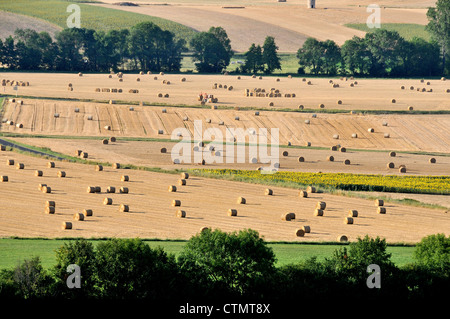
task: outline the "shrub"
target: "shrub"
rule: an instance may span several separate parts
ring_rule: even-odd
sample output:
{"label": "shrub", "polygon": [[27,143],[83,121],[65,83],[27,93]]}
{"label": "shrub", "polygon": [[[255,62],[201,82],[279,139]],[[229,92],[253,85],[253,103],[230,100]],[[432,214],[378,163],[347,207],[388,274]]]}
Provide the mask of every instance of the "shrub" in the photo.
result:
{"label": "shrub", "polygon": [[236,296],[253,296],[256,292],[255,287],[261,287],[263,281],[270,277],[275,269],[275,254],[266,244],[256,231],[248,229],[237,232],[227,233],[217,230],[212,231],[208,229],[191,238],[186,244],[183,250],[180,254],[178,261],[182,271],[195,272],[198,280],[201,280],[208,289],[213,289],[222,293],[229,293]]}
{"label": "shrub", "polygon": [[450,268],[450,236],[446,238],[445,234],[436,234],[425,237],[418,243],[414,252],[413,258],[420,266],[424,266],[430,269],[437,270],[435,271],[449,272]]}
{"label": "shrub", "polygon": [[165,298],[170,298],[171,293],[175,294],[173,287],[177,274],[175,258],[166,254],[161,248],[154,249],[150,248],[144,241],[137,239],[111,239],[105,242],[101,242],[97,246],[96,261],[96,283],[100,298],[113,299],[153,299],[162,300]]}

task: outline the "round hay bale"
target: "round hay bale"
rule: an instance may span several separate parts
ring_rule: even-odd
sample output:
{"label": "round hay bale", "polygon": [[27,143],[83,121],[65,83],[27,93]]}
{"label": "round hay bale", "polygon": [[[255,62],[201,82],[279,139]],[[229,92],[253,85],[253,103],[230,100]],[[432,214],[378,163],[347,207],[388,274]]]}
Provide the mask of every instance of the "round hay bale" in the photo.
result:
{"label": "round hay bale", "polygon": [[39,177],[43,176],[43,171],[39,170],[36,170],[35,172],[35,176]]}
{"label": "round hay bale", "polygon": [[121,181],[124,181],[122,182],[126,181],[125,182],[128,181],[129,181],[129,176],[127,175],[122,175],[121,177]]}
{"label": "round hay bale", "polygon": [[246,204],[246,199],[242,197],[238,197],[237,202],[239,204]]}
{"label": "round hay bale", "polygon": [[105,128],[103,129],[107,130],[111,130],[111,126],[109,125],[107,125],[103,127]]}
{"label": "round hay bale", "polygon": [[163,131],[164,130],[158,130],[158,134],[161,134],[159,135],[164,134]]}
{"label": "round hay bale", "polygon": [[113,163],[112,168],[116,169],[120,169],[121,167],[120,163]]}
{"label": "round hay bale", "polygon": [[339,148],[340,152],[346,152],[346,148],[345,147],[341,147]]}
{"label": "round hay bale", "polygon": [[299,229],[301,228],[297,229],[296,230],[296,236],[298,237],[302,237],[306,234],[305,233],[304,229]]}
{"label": "round hay bale", "polygon": [[163,153],[167,153],[167,149],[165,148],[161,148],[160,152]]}
{"label": "round hay bale", "polygon": [[181,206],[181,201],[179,200],[173,200],[172,202],[172,206],[177,207],[177,206]]}
{"label": "round hay bale", "polygon": [[299,197],[302,197],[307,198],[308,196],[308,192],[304,190],[300,190],[299,193]]}
{"label": "round hay bale", "polygon": [[337,103],[339,105],[343,104],[342,103],[342,100],[338,100]]}
{"label": "round hay bale", "polygon": [[350,217],[358,217],[358,211],[356,210],[349,210],[348,215]]}
{"label": "round hay bale", "polygon": [[0,151],[6,151],[6,146],[4,145],[0,145]]}
{"label": "round hay bale", "polygon": [[344,220],[344,224],[353,224],[353,218],[351,217],[345,217]]}
{"label": "round hay bale", "polygon": [[66,176],[66,175],[65,171],[58,171],[57,176],[61,178],[67,177]]}
{"label": "round hay bale", "polygon": [[408,111],[413,111],[413,107],[411,106],[409,106],[408,109]]}
{"label": "round hay bale", "polygon": [[303,122],[306,124],[310,124],[310,120],[308,119],[307,119]]}
{"label": "round hay bale", "polygon": [[316,204],[316,208],[319,209],[324,210],[326,207],[326,202],[322,201],[320,201]]}
{"label": "round hay bale", "polygon": [[55,168],[55,163],[53,162],[48,162],[47,165],[48,168]]}
{"label": "round hay bale", "polygon": [[183,186],[187,185],[186,184],[186,180],[185,179],[181,179],[178,181],[178,185]]}
{"label": "round hay bale", "polygon": [[102,141],[102,145],[103,144],[105,145],[109,143],[109,140],[107,139],[103,139]]}
{"label": "round hay bale", "polygon": [[55,201],[47,200],[45,205],[47,206],[45,207],[56,207],[56,205]]}
{"label": "round hay bale", "polygon": [[351,163],[349,159],[345,159],[344,162],[345,165],[350,165]]}
{"label": "round hay bale", "polygon": [[404,90],[405,88],[405,86],[401,86],[401,90]]}
{"label": "round hay bale", "polygon": [[237,216],[237,210],[235,209],[228,209],[228,213],[227,211],[228,216]]}
{"label": "round hay bale", "polygon": [[14,165],[14,160],[12,159],[7,159],[6,164],[10,166]]}
{"label": "round hay bale", "polygon": [[380,214],[385,214],[386,212],[386,208],[384,207],[378,207],[377,209],[377,213]]}
{"label": "round hay bale", "polygon": [[396,99],[391,99],[391,103],[396,103]]}
{"label": "round hay bale", "polygon": [[15,125],[17,126],[15,127],[19,128],[23,128],[23,124],[19,123]]}
{"label": "round hay bale", "polygon": [[350,136],[353,138],[357,138],[358,137],[357,133],[354,133]]}
{"label": "round hay bale", "polygon": [[257,116],[261,115],[260,114],[260,112],[259,111],[255,111],[254,115]]}
{"label": "round hay bale", "polygon": [[323,211],[322,209],[318,209],[316,208],[314,212],[314,216],[323,216]]}
{"label": "round hay bale", "polygon": [[325,105],[323,104],[319,104],[319,108],[325,108]]}
{"label": "round hay bale", "polygon": [[389,169],[395,168],[395,164],[393,162],[389,162],[387,165],[387,168],[391,168]]}
{"label": "round hay bale", "polygon": [[82,154],[82,158],[88,158],[88,153],[87,152],[83,152]]}
{"label": "round hay bale", "polygon": [[124,194],[129,193],[129,189],[126,187],[121,187],[119,190],[119,192]]}
{"label": "round hay bale", "polygon": [[390,138],[390,134],[388,133],[384,133],[384,138]]}
{"label": "round hay bale", "polygon": [[306,191],[309,193],[316,193],[316,188],[313,186],[308,186]]}
{"label": "round hay bale", "polygon": [[300,156],[298,158],[298,162],[304,162],[305,161],[304,157]]}
{"label": "round hay bale", "polygon": [[306,142],[305,145],[306,146],[308,147],[311,146],[311,142]]}
{"label": "round hay bale", "polygon": [[101,193],[101,187],[99,186],[95,186],[95,192],[97,193]]}
{"label": "round hay bale", "polygon": [[281,220],[287,221],[291,221],[292,217],[291,213],[292,214],[293,213],[287,212],[289,213],[283,213],[281,216]]}
{"label": "round hay bale", "polygon": [[8,180],[8,176],[4,175],[1,176],[1,181],[4,182],[8,182],[9,178]]}
{"label": "round hay bale", "polygon": [[90,193],[95,193],[96,191],[95,187],[91,186],[88,186],[87,188],[87,192]]}
{"label": "round hay bale", "polygon": [[44,186],[47,186],[47,184],[42,184],[42,183],[38,185],[38,189],[41,191],[42,191]]}
{"label": "round hay bale", "polygon": [[333,139],[339,139],[339,135],[338,134],[334,134],[333,137]]}
{"label": "round hay bale", "polygon": [[70,222],[62,222],[62,229],[66,230],[67,229],[72,229],[72,223]]}
{"label": "round hay bale", "polygon": [[168,188],[168,191],[171,192],[176,192],[177,190],[176,186],[172,185],[171,184]]}
{"label": "round hay bale", "polygon": [[74,220],[81,221],[85,220],[84,219],[84,214],[80,213],[75,213],[73,216]]}
{"label": "round hay bale", "polygon": [[263,194],[268,195],[270,195],[268,196],[273,195],[273,190],[271,189],[265,189],[265,193]]}
{"label": "round hay bale", "polygon": [[101,165],[96,165],[96,169],[94,170],[99,171],[103,171],[103,166]]}
{"label": "round hay bale", "polygon": [[388,123],[384,121],[382,124],[382,126],[388,126]]}
{"label": "round hay bale", "polygon": [[332,151],[337,151],[338,147],[335,145],[334,145],[329,149]]}
{"label": "round hay bale", "polygon": [[340,235],[337,237],[337,241],[340,242],[346,242],[348,241],[348,237],[344,235]]}
{"label": "round hay bale", "polygon": [[106,192],[109,193],[115,193],[116,189],[114,186],[110,186],[108,187]]}
{"label": "round hay bale", "polygon": [[373,133],[374,131],[374,129],[373,128],[369,128],[368,131],[369,133]]}
{"label": "round hay bale", "polygon": [[122,203],[119,207],[119,211],[122,212],[129,212],[129,205],[123,204]]}
{"label": "round hay bale", "polygon": [[327,159],[327,161],[334,161],[334,156],[328,156]]}
{"label": "round hay bale", "polygon": [[389,153],[390,158],[391,157],[396,157],[396,152],[392,151]]}
{"label": "round hay bale", "polygon": [[83,210],[82,214],[86,217],[88,217],[93,216],[93,212],[92,209],[83,209]]}
{"label": "round hay bale", "polygon": [[181,173],[181,178],[184,179],[188,179],[189,178],[189,174],[185,172],[183,173]]}
{"label": "round hay bale", "polygon": [[399,167],[399,172],[402,173],[406,173],[406,167],[402,166],[404,167]]}
{"label": "round hay bale", "polygon": [[302,226],[302,231],[303,229],[304,233],[310,233],[311,231],[311,230],[310,226],[306,225]]}
{"label": "round hay bale", "polygon": [[303,110],[304,109],[304,105],[299,105],[298,108],[299,109]]}
{"label": "round hay bale", "polygon": [[42,188],[42,192],[45,193],[51,193],[51,187],[47,186],[43,186]]}
{"label": "round hay bale", "polygon": [[268,106],[273,107],[274,105],[274,103],[273,102],[269,102]]}
{"label": "round hay bale", "polygon": [[55,207],[53,206],[46,206],[45,209],[45,214],[54,214],[55,212]]}
{"label": "round hay bale", "polygon": [[375,202],[375,206],[384,206],[384,201],[381,199],[376,199]]}
{"label": "round hay bale", "polygon": [[20,170],[23,169],[25,168],[23,167],[25,167],[23,163],[17,163],[16,165],[16,169]]}
{"label": "round hay bale", "polygon": [[107,198],[109,197],[105,198],[104,197],[103,204],[106,205],[112,205],[113,201],[112,198]]}
{"label": "round hay bale", "polygon": [[88,120],[90,121],[93,120],[93,116],[88,116],[87,119]]}
{"label": "round hay bale", "polygon": [[288,155],[288,151],[283,151],[282,155],[285,157],[289,156]]}
{"label": "round hay bale", "polygon": [[186,212],[183,210],[177,210],[176,215],[176,217],[181,218],[185,218],[186,216]]}
{"label": "round hay bale", "polygon": [[432,158],[429,159],[429,163],[436,163],[436,159],[432,157]]}

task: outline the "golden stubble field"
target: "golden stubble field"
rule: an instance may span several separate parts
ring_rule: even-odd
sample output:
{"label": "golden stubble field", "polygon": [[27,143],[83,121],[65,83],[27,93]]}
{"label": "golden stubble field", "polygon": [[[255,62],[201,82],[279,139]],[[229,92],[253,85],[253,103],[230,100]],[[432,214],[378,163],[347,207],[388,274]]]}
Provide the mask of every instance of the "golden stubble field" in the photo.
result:
{"label": "golden stubble field", "polygon": [[[385,203],[387,214],[378,214],[374,201],[320,193],[312,193],[306,198],[298,197],[298,190],[274,187],[272,196],[264,196],[266,186],[194,177],[190,176],[185,186],[178,186],[179,175],[120,169],[105,167],[103,171],[96,171],[94,166],[64,162],[56,162],[56,168],[47,168],[47,160],[3,150],[0,154],[0,175],[7,175],[10,181],[0,183],[1,193],[0,236],[39,237],[124,237],[188,239],[205,226],[230,231],[248,228],[256,229],[266,240],[298,241],[335,241],[338,235],[346,235],[351,240],[363,235],[380,236],[390,242],[417,242],[424,236],[440,232],[448,234],[450,223],[448,216],[439,210],[418,208]],[[92,209],[94,215],[86,217],[84,221],[74,220],[73,215],[85,209]],[[318,201],[327,202],[323,216],[314,216],[313,212]],[[353,224],[343,224],[349,209],[359,210]],[[55,214],[44,213],[46,200],[56,201]],[[296,229],[310,225],[311,232],[302,237],[296,237]],[[15,163],[24,163],[24,170],[6,164],[6,159],[14,159]],[[37,189],[41,182],[51,187],[51,193],[43,193]],[[288,212],[295,213],[296,219],[289,221],[282,220],[281,215]],[[87,193],[87,186],[101,186],[101,193]],[[73,229],[64,231],[60,225],[66,221],[72,222]],[[120,203],[129,205],[129,212],[119,212]],[[185,210],[186,218],[175,217],[178,209]],[[128,187],[129,194],[117,193],[120,187]],[[237,210],[237,216],[228,216],[227,211],[231,208]],[[103,205],[104,197],[112,198],[112,205]],[[116,187],[116,193],[105,193],[108,186]],[[246,198],[246,204],[236,204],[239,196]],[[172,207],[173,199],[181,201],[181,207]],[[121,175],[129,175],[129,182],[121,182]],[[169,185],[177,186],[177,192],[168,192]],[[34,175],[35,170],[42,170],[44,176],[38,177]],[[57,171],[65,171],[66,177],[62,178],[57,176]]]}
{"label": "golden stubble field", "polygon": [[[117,75],[97,74],[85,74],[81,77],[76,74],[32,73],[2,73],[2,79],[30,82],[28,86],[19,86],[16,92],[10,84],[0,89],[2,94],[55,98],[111,100],[116,101],[122,100],[158,104],[183,105],[200,105],[198,94],[212,95],[219,100],[214,105],[230,107],[249,107],[277,109],[298,109],[300,105],[308,109],[319,109],[322,103],[326,109],[351,110],[392,110],[407,111],[410,106],[415,110],[448,110],[450,106],[450,81],[409,79],[403,80],[334,78],[330,80],[340,86],[334,89],[328,78],[317,78],[305,79],[301,77],[249,76],[221,75],[178,74],[124,74],[121,83]],[[252,92],[263,89],[265,95],[277,89],[281,97],[273,97],[247,96],[246,91]],[[96,88],[103,89],[121,89],[123,93],[95,92]],[[138,93],[129,93],[130,90],[138,90]],[[160,93],[169,97],[158,97]],[[71,83],[73,90],[67,90]],[[205,104],[213,107],[213,102]],[[284,97],[288,93],[292,97]],[[217,89],[212,87],[217,83]]]}

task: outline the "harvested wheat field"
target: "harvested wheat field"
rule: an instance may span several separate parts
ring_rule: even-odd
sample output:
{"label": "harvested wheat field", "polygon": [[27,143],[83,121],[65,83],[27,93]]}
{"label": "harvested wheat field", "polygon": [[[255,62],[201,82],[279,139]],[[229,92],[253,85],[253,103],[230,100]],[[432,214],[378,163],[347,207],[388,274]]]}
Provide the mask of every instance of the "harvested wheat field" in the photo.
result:
{"label": "harvested wheat field", "polygon": [[[179,139],[178,135],[197,139],[208,129],[218,129],[226,141],[233,141],[239,128],[246,135],[245,140],[271,143],[278,142],[282,145],[294,145],[303,146],[308,143],[314,147],[331,147],[337,144],[346,148],[398,151],[413,151],[446,152],[450,149],[450,114],[407,114],[399,115],[389,114],[381,115],[339,114],[259,111],[257,116],[254,111],[237,111],[233,109],[205,109],[181,107],[133,106],[101,103],[26,99],[23,103],[8,102],[5,108],[1,131],[7,133],[82,136],[116,136]],[[271,134],[278,127],[278,137]],[[23,124],[19,129],[15,123]],[[12,121],[13,125],[8,125],[7,121]],[[204,140],[215,140],[211,137]]]}
{"label": "harvested wheat field", "polygon": [[[48,148],[56,152],[73,156],[75,151],[79,149],[89,154],[88,159],[97,162],[106,162],[110,163],[119,162],[125,165],[132,165],[170,169],[199,168],[218,169],[223,168],[253,170],[259,167],[268,167],[270,164],[262,163],[261,158],[258,154],[259,149],[254,148],[256,154],[251,153],[248,144],[242,152],[241,145],[223,145],[205,142],[203,147],[199,146],[197,142],[189,144],[181,144],[191,151],[190,162],[174,163],[174,159],[179,158],[176,154],[171,154],[173,148],[178,146],[176,142],[164,141],[138,141],[119,139],[104,145],[100,139],[40,138],[17,137],[8,139],[16,142],[43,148]],[[275,161],[280,163],[279,171],[291,171],[337,173],[379,174],[400,175],[448,175],[450,164],[450,156],[437,156],[403,153],[396,153],[395,157],[391,157],[389,151],[377,152],[345,149],[341,147],[332,152],[331,148],[324,149],[280,147],[278,151],[278,159]],[[406,165],[407,173],[400,173],[398,169],[400,165]],[[244,154],[242,162],[238,162],[238,154]],[[326,160],[329,155],[334,156],[334,161]],[[343,165],[346,159],[350,159],[350,165]],[[430,163],[430,158],[436,158],[436,163]],[[205,165],[199,165],[202,159],[205,159]],[[388,167],[387,163],[393,163],[393,167]],[[268,149],[268,155],[272,155]]]}
{"label": "harvested wheat field", "polygon": [[[206,31],[212,26],[222,26],[227,32],[234,50],[238,52],[245,52],[252,43],[263,43],[265,36],[270,35],[275,37],[281,52],[295,52],[300,48],[308,36],[324,41],[330,38],[340,45],[354,36],[364,36],[364,32],[345,27],[346,23],[366,23],[369,14],[366,10],[367,6],[374,2],[368,1],[360,1],[356,4],[352,0],[337,1],[317,1],[317,8],[313,10],[308,9],[304,0],[295,0],[280,3],[272,0],[247,1],[243,0],[227,1],[226,5],[219,1],[191,0],[181,0],[171,1],[169,5],[163,1],[164,5],[155,5],[158,1],[139,1],[139,6],[117,6],[117,1],[109,0],[94,5],[155,16],[178,22],[199,31]],[[383,23],[404,23],[427,24],[426,7],[434,5],[434,1],[393,1],[387,0],[376,2],[382,9]],[[243,32],[243,30],[251,30],[251,32]]]}
{"label": "harvested wheat field", "polygon": [[[0,236],[43,237],[127,237],[188,239],[205,226],[230,231],[247,228],[256,229],[266,240],[301,241],[335,241],[338,235],[344,234],[351,240],[364,235],[384,237],[389,242],[417,242],[423,237],[437,232],[447,234],[450,228],[450,221],[443,211],[389,204],[385,204],[386,213],[378,213],[373,201],[319,193],[310,193],[306,198],[298,196],[298,190],[274,187],[272,196],[264,195],[266,186],[245,183],[245,187],[240,183],[189,176],[184,186],[178,186],[179,175],[109,168],[97,172],[93,166],[56,161],[54,168],[47,168],[47,160],[6,151],[0,153],[0,162],[11,159],[24,164],[24,169],[18,170],[13,166],[1,165],[0,175],[8,175],[9,181],[1,183],[0,204],[3,208],[0,218]],[[343,222],[350,209],[359,211],[351,226]],[[314,210],[318,201],[327,202],[322,216],[314,216]],[[303,237],[296,237],[296,229],[308,225],[312,231]],[[282,220],[282,214],[295,213],[295,219],[288,221]],[[54,212],[46,209],[46,201],[54,201]],[[62,222],[72,222],[72,229],[61,229]],[[45,184],[50,191],[44,192],[38,189],[39,184]],[[236,209],[237,216],[227,216],[228,209]],[[83,213],[84,209],[89,211],[82,221],[76,213]],[[179,218],[176,214],[179,209],[185,211],[185,218]],[[177,185],[177,192],[168,192],[169,185]],[[64,171],[66,175],[63,179],[57,176],[57,171]],[[245,198],[245,204],[239,204],[235,201],[240,197]],[[128,175],[129,181],[121,182],[121,175]],[[35,170],[41,170],[44,176],[35,176]],[[179,201],[180,207],[173,206],[174,200]],[[119,209],[127,204],[128,212]]]}
{"label": "harvested wheat field", "polygon": [[338,78],[332,79],[333,84],[329,83],[330,79],[322,78],[307,79],[300,77],[289,77],[264,76],[260,77],[244,76],[239,77],[232,75],[213,75],[147,74],[143,75],[133,74],[124,74],[120,83],[116,75],[111,76],[104,74],[85,74],[81,77],[75,74],[2,73],[2,78],[10,80],[29,82],[29,86],[19,86],[17,91],[13,91],[13,86],[4,86],[5,94],[27,96],[69,99],[85,99],[116,102],[121,101],[131,101],[162,105],[179,105],[200,106],[199,94],[213,95],[214,103],[206,102],[205,106],[245,107],[266,108],[275,110],[286,109],[320,109],[321,103],[326,110],[382,110],[407,112],[410,107],[415,111],[431,111],[448,110],[450,106],[450,81],[428,80],[429,84],[418,79],[411,80],[365,79]]}

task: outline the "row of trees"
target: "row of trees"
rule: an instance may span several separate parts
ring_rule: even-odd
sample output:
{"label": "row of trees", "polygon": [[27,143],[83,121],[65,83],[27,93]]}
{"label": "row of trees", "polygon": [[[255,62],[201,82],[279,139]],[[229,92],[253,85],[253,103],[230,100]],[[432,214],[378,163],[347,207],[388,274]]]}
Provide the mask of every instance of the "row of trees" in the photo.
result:
{"label": "row of trees", "polygon": [[113,30],[108,32],[77,28],[65,29],[55,35],[55,40],[46,32],[37,33],[36,31],[29,29],[24,30],[20,29],[16,30],[14,37],[10,36],[3,43],[0,39],[0,62],[2,66],[15,70],[41,70],[106,72],[126,67],[131,70],[142,69],[154,71],[178,71],[181,66],[182,52],[186,50],[184,40],[176,40],[172,32],[161,30],[156,24],[143,22],[129,29]]}
{"label": "row of trees", "polygon": [[[217,230],[208,230],[190,238],[177,258],[160,248],[152,249],[141,239],[111,239],[94,244],[90,241],[82,239],[67,243],[56,250],[56,265],[48,270],[43,268],[38,257],[23,262],[13,269],[0,271],[0,299],[33,300],[137,300],[169,302],[176,304],[200,300],[202,305],[212,301],[252,300],[262,302],[280,302],[293,307],[292,301],[337,300],[345,299],[352,304],[357,301],[382,300],[399,302],[419,300],[440,299],[445,296],[450,283],[450,237],[440,234],[425,237],[416,247],[414,254],[414,263],[398,268],[391,260],[385,240],[371,238],[367,236],[335,250],[333,254],[320,262],[314,257],[300,263],[277,267],[275,254],[256,231],[250,230],[228,233]],[[369,274],[366,267],[371,264],[377,264],[381,271],[377,288],[367,286],[368,281],[376,284],[377,280],[368,280]],[[80,266],[80,288],[69,288],[67,282],[76,283],[67,267],[73,264]]]}
{"label": "row of trees", "polygon": [[437,43],[418,38],[408,41],[401,37],[398,32],[378,29],[373,32],[367,33],[364,38],[356,37],[346,41],[340,48],[333,40],[321,41],[311,38],[307,39],[302,48],[297,51],[300,66],[299,73],[307,73],[328,75],[345,74],[382,77],[387,76],[434,76],[442,74],[440,48]]}

